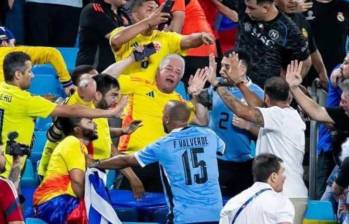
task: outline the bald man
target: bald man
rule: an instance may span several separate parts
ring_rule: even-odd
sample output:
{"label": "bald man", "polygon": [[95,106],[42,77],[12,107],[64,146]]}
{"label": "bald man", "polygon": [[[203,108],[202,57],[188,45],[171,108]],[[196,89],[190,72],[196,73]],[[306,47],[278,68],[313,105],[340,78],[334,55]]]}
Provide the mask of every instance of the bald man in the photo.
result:
{"label": "bald man", "polygon": [[218,222],[219,218],[219,214],[222,207],[222,199],[218,181],[217,153],[223,153],[225,148],[224,142],[211,130],[207,128],[195,126],[188,126],[190,114],[190,110],[185,103],[177,101],[169,101],[165,106],[162,118],[164,129],[167,135],[132,155],[119,155],[103,161],[99,161],[91,165],[93,167],[108,169],[119,169],[130,166],[140,166],[144,167],[152,163],[158,162],[161,166],[161,174],[169,208],[168,223],[203,223]]}

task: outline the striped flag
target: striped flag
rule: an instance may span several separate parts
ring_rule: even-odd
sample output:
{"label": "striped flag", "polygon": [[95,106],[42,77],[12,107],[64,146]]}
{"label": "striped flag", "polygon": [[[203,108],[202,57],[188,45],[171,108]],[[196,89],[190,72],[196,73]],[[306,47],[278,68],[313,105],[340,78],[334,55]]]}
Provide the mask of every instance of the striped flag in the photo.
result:
{"label": "striped flag", "polygon": [[85,205],[89,223],[100,224],[110,224],[108,223],[116,224],[120,224],[122,223],[119,219],[116,213],[111,204],[110,197],[107,189],[105,185],[106,181],[106,174],[98,169],[92,168],[88,168],[85,175]]}

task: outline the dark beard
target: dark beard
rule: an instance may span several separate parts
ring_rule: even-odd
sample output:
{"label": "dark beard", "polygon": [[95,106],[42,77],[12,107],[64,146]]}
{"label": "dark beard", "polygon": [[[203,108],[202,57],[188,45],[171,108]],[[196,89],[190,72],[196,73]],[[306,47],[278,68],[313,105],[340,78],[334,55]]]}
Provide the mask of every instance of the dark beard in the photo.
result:
{"label": "dark beard", "polygon": [[97,108],[107,110],[105,109],[109,109],[110,106],[109,106],[105,100],[106,99],[102,99],[98,104],[97,102]]}
{"label": "dark beard", "polygon": [[86,130],[83,130],[83,136],[86,140],[93,141],[97,139],[98,139],[98,135],[97,135],[96,131],[88,130],[84,129]]}

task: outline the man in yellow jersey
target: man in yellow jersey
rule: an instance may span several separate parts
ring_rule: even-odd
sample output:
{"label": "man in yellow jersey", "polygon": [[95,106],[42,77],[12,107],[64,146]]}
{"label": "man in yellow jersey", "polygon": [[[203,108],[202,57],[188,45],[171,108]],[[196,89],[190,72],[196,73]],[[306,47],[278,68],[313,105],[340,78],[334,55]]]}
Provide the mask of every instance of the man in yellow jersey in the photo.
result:
{"label": "man in yellow jersey", "polygon": [[123,59],[129,55],[136,46],[144,45],[147,50],[152,51],[155,47],[156,52],[142,61],[136,62],[127,67],[123,74],[129,74],[135,77],[139,77],[151,81],[155,80],[156,73],[160,63],[167,55],[176,53],[177,54],[184,54],[185,50],[192,48],[198,47],[204,44],[214,44],[214,41],[212,37],[206,33],[197,33],[185,36],[172,32],[168,32],[156,30],[158,24],[168,21],[169,14],[161,12],[163,5],[159,7],[158,6],[155,0],[133,0],[130,5],[130,9],[132,13],[132,17],[135,22],[133,25],[126,27],[120,27],[115,29],[110,36],[110,41],[116,61]]}
{"label": "man in yellow jersey", "polygon": [[[84,205],[84,200],[85,172],[87,163],[86,159],[88,150],[86,146],[92,141],[98,137],[96,130],[96,124],[90,119],[83,118],[79,119],[64,118],[61,123],[64,123],[63,132],[67,136],[63,141],[59,143],[57,147],[53,153],[48,166],[47,174],[42,182],[35,192],[33,199],[36,211],[36,215],[48,223],[74,223],[87,223],[86,212]],[[74,212],[76,215],[69,215]]]}
{"label": "man in yellow jersey", "polygon": [[[119,97],[119,84],[116,79],[109,75],[101,74],[96,75],[92,78],[90,74],[85,74],[80,77],[80,81],[76,91],[71,97],[67,99],[67,104],[72,105],[76,104],[80,105],[84,105],[91,108],[107,109],[113,106]],[[117,153],[117,149],[112,143],[110,130],[107,118],[98,118],[93,121],[96,122],[98,138],[88,145],[88,152],[92,159],[106,159]],[[62,129],[64,125],[60,123],[62,118],[57,118],[55,122],[48,131],[48,139],[46,142],[42,157],[39,164],[38,173],[41,176],[45,176],[52,152],[53,152],[59,142],[63,137]],[[144,190],[142,184],[135,174],[134,174],[130,168],[121,171],[128,179],[131,183],[132,189],[136,198],[140,198]],[[127,127],[122,128],[117,130],[113,129],[113,133],[119,136],[125,134],[130,134],[137,129],[138,125],[131,124]]]}
{"label": "man in yellow jersey", "polygon": [[[123,127],[127,125],[134,120],[141,120],[143,125],[136,132],[131,135],[125,135],[121,137],[118,148],[120,152],[130,154],[134,153],[162,137],[166,134],[163,128],[162,120],[163,110],[164,106],[171,100],[184,101],[179,94],[174,91],[176,87],[183,75],[185,64],[183,58],[175,53],[164,58],[161,63],[157,72],[156,79],[153,83],[139,78],[127,75],[123,75],[119,76],[118,80],[120,84],[122,94],[128,95],[128,103],[123,121]],[[134,171],[142,181],[146,191],[162,191],[159,174],[158,165],[154,164],[142,169],[134,167]],[[207,125],[208,120],[207,115],[207,109],[196,101],[194,96],[192,102],[188,102],[189,107],[193,110],[191,122],[204,126]],[[127,182],[123,181],[122,187],[129,188]],[[189,87],[189,89],[195,85],[194,84]]]}
{"label": "man in yellow jersey", "polygon": [[[0,84],[0,111],[1,143],[4,144],[4,148],[6,152],[8,151],[7,144],[8,136],[17,132],[18,137],[14,139],[17,142],[22,144],[28,149],[30,149],[32,144],[32,138],[35,124],[34,119],[38,117],[58,116],[65,117],[86,117],[90,118],[109,117],[119,116],[125,104],[125,99],[122,100],[115,108],[106,110],[98,109],[91,109],[83,106],[75,105],[58,105],[47,100],[39,96],[33,96],[28,92],[26,91],[30,86],[33,75],[31,71],[32,65],[29,55],[22,52],[13,52],[8,54],[5,58],[3,65],[5,81]],[[9,173],[9,169],[12,164],[12,156],[6,155],[7,162],[6,165],[6,171],[1,175],[7,177]]]}
{"label": "man in yellow jersey", "polygon": [[24,52],[30,56],[33,64],[51,64],[56,71],[58,77],[67,95],[69,95],[71,89],[74,88],[72,81],[64,60],[60,52],[56,48],[48,47],[39,47],[27,46],[1,47],[0,45],[0,81],[4,81],[3,61],[7,54],[12,52],[19,51]]}

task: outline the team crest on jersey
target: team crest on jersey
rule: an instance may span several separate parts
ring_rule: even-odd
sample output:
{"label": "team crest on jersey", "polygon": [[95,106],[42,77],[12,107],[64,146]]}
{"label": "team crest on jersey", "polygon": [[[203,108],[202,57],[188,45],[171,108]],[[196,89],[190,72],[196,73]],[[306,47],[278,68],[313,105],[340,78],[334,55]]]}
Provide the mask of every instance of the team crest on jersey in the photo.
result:
{"label": "team crest on jersey", "polygon": [[314,16],[314,12],[311,10],[310,9],[307,13],[307,16],[304,18],[307,20],[313,20],[317,17]]}
{"label": "team crest on jersey", "polygon": [[244,29],[246,32],[250,32],[252,28],[252,25],[250,23],[246,22],[245,24],[244,22]]}
{"label": "team crest on jersey", "polygon": [[309,36],[307,30],[304,28],[302,28],[302,31],[301,29],[303,37],[306,39],[308,39]]}
{"label": "team crest on jersey", "polygon": [[342,12],[338,12],[337,15],[337,19],[339,22],[343,22],[345,19],[344,14]]}
{"label": "team crest on jersey", "polygon": [[271,39],[275,41],[275,40],[279,39],[280,35],[278,31],[274,29],[271,29],[268,33],[268,34]]}

